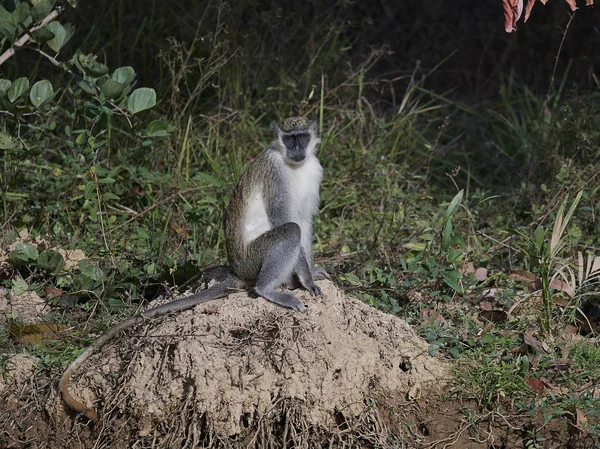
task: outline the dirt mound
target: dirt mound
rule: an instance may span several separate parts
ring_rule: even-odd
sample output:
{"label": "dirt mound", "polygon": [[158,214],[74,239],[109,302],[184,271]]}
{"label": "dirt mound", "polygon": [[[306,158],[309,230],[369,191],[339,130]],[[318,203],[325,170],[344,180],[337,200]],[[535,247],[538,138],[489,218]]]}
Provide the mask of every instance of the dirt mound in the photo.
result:
{"label": "dirt mound", "polygon": [[337,428],[341,421],[349,423],[361,416],[370,405],[369,399],[388,398],[404,399],[408,391],[428,382],[438,381],[446,375],[445,363],[429,357],[426,344],[402,321],[343,295],[329,282],[321,282],[324,297],[314,298],[301,291],[294,292],[305,300],[309,310],[306,314],[295,313],[240,293],[149,324],[109,345],[82,368],[82,376],[71,384],[72,393],[89,404],[94,400],[105,425],[116,417],[121,422],[136,423],[132,430],[136,439],[153,438],[167,428],[185,429],[186,436],[201,441],[238,439],[283,424],[289,434],[285,438],[302,441],[302,428]]}
{"label": "dirt mound", "polygon": [[[8,415],[0,408],[0,417],[7,430],[5,443],[16,442],[21,434],[17,422],[32,422],[26,435],[29,441],[43,441],[48,448],[211,447],[320,447],[324,444],[369,447],[385,445],[391,438],[382,408],[388,406],[386,413],[411,399],[421,386],[445,379],[447,368],[445,363],[429,356],[426,344],[404,322],[393,316],[384,314],[352,298],[346,297],[329,282],[319,282],[325,295],[316,299],[301,291],[294,292],[309,306],[306,314],[289,311],[241,292],[138,327],[110,342],[75,374],[70,388],[74,396],[95,407],[100,415],[100,422],[93,425],[69,412],[66,417],[62,401],[54,389],[40,389],[40,380],[31,381],[6,403]],[[48,418],[41,420],[30,414],[37,410]],[[0,399],[10,399],[0,393]],[[45,398],[38,391],[46,391]]]}

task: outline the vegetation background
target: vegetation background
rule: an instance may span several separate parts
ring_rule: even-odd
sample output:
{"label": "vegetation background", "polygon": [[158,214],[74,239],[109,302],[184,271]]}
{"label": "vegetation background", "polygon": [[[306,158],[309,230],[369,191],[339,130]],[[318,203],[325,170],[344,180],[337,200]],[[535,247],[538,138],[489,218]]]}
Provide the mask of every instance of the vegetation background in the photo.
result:
{"label": "vegetation background", "polygon": [[[600,376],[598,273],[600,196],[598,147],[600,143],[599,10],[584,7],[572,14],[560,0],[534,6],[530,20],[511,35],[504,32],[501,2],[283,1],[97,1],[3,0],[0,21],[2,53],[51,11],[60,11],[57,21],[38,32],[0,66],[0,245],[11,255],[0,271],[0,283],[14,295],[34,290],[52,306],[44,321],[75,326],[73,331],[49,343],[22,341],[24,325],[17,317],[0,332],[0,362],[15,351],[39,353],[44,369],[58,371],[90,342],[89,329],[98,332],[167,289],[193,286],[204,267],[224,262],[223,212],[240,171],[273,139],[269,124],[291,115],[309,115],[319,122],[323,141],[319,155],[325,170],[321,211],[315,223],[317,262],[327,267],[342,287],[378,308],[408,319],[430,343],[430,351],[456,359],[456,388],[449,396],[475,400],[482,408],[543,417],[540,425],[528,428],[530,448],[544,441],[536,432],[552,419],[567,423],[600,443],[598,380]],[[69,268],[55,248],[82,249],[89,259]]]}

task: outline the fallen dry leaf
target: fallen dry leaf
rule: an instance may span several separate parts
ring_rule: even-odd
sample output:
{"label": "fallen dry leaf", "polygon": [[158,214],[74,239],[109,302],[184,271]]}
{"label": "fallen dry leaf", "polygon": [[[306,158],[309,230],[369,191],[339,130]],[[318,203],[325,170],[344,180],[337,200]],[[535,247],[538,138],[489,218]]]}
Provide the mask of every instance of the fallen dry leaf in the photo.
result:
{"label": "fallen dry leaf", "polygon": [[533,336],[534,330],[531,329],[524,332],[523,337],[524,342],[529,346],[533,348],[536,352],[541,353],[548,352],[548,348],[549,349],[545,343],[541,342]]}
{"label": "fallen dry leaf", "polygon": [[474,275],[475,280],[479,281],[480,282],[487,280],[488,276],[488,271],[486,268],[480,267],[475,270]]}
{"label": "fallen dry leaf", "polygon": [[459,270],[461,274],[474,274],[475,272],[475,268],[473,262],[467,262],[462,265]]}
{"label": "fallen dry leaf", "polygon": [[525,380],[529,387],[533,390],[541,394],[544,390],[544,384],[540,379],[533,377],[528,377]]}
{"label": "fallen dry leaf", "polygon": [[483,318],[488,321],[495,322],[500,322],[505,321],[508,317],[508,315],[506,311],[502,310],[493,310],[489,311],[484,310],[480,311],[479,316]]}
{"label": "fallen dry leaf", "polygon": [[481,301],[495,301],[496,294],[498,290],[499,289],[493,288],[488,288],[490,289],[483,290],[480,300]]}
{"label": "fallen dry leaf", "polygon": [[570,300],[566,298],[565,298],[559,294],[556,294],[552,296],[552,302],[556,305],[563,308],[568,306],[570,302]]}
{"label": "fallen dry leaf", "polygon": [[568,368],[572,363],[573,362],[569,359],[562,358],[558,359],[553,359],[549,361],[549,369],[553,369],[559,371],[564,371],[568,369]]}
{"label": "fallen dry leaf", "polygon": [[494,306],[491,301],[486,300],[482,300],[478,305],[481,311],[482,310],[486,311],[490,311],[494,310]]}
{"label": "fallen dry leaf", "polygon": [[553,289],[567,293],[570,297],[574,297],[574,290],[571,285],[563,281],[556,279],[550,281],[550,288]]}
{"label": "fallen dry leaf", "polygon": [[64,294],[64,290],[54,287],[46,287],[45,290],[46,295],[50,298],[59,297],[59,298]]}
{"label": "fallen dry leaf", "polygon": [[576,420],[575,425],[579,428],[583,430],[587,430],[589,422],[588,419],[580,408],[576,408]]}
{"label": "fallen dry leaf", "polygon": [[10,335],[17,343],[24,344],[35,344],[44,343],[45,340],[55,340],[59,337],[59,333],[69,328],[68,326],[57,323],[44,323],[32,325],[25,325],[14,323],[10,325],[9,330]]}
{"label": "fallen dry leaf", "polygon": [[532,273],[528,271],[524,270],[510,270],[509,273],[509,279],[512,279],[519,282],[523,282],[527,283],[532,282],[536,280],[536,276]]}
{"label": "fallen dry leaf", "polygon": [[442,325],[446,322],[445,318],[438,312],[435,310],[428,308],[424,308],[420,310],[420,316],[423,321],[431,322],[432,323],[436,321],[439,321]]}

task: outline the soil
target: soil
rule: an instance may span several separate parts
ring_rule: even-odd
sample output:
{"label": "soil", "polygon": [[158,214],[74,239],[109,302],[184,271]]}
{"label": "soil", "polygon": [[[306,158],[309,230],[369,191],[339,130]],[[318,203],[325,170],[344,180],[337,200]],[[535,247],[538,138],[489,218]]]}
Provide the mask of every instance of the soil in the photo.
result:
{"label": "soil", "polygon": [[590,448],[590,442],[562,420],[555,423],[527,423],[496,413],[477,413],[477,418],[466,421],[466,409],[476,410],[476,405],[438,399],[449,380],[449,365],[444,359],[430,357],[427,344],[403,321],[342,294],[331,282],[319,282],[325,296],[316,298],[295,290],[308,306],[308,312],[303,314],[283,309],[242,292],[135,328],[110,342],[89,360],[71,382],[72,394],[98,411],[101,421],[94,425],[65,408],[56,388],[57,380],[36,372],[34,356],[16,355],[8,359],[5,382],[0,381],[0,448],[140,448],[261,447],[269,448],[360,447],[508,449],[530,447],[529,425],[547,429],[550,437],[540,443],[545,448]]}

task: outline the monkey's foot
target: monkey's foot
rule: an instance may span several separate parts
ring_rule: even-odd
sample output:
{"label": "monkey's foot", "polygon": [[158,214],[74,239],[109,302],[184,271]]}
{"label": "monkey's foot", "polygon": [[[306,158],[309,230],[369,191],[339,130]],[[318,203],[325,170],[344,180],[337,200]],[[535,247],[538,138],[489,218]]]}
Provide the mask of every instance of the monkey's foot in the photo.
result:
{"label": "monkey's foot", "polygon": [[323,294],[321,288],[315,284],[313,284],[313,285],[306,288],[313,296],[322,296]]}
{"label": "monkey's foot", "polygon": [[294,296],[290,294],[281,292],[273,291],[260,291],[255,289],[256,293],[260,296],[269,301],[279,305],[283,307],[289,308],[301,312],[306,312],[306,307],[299,299]]}

